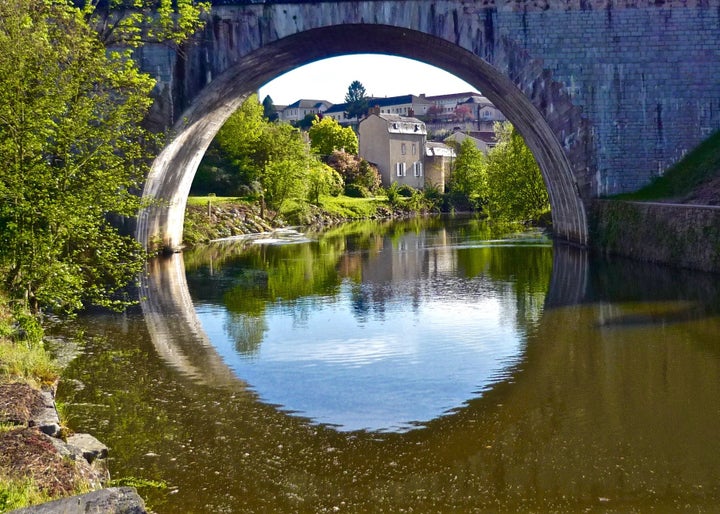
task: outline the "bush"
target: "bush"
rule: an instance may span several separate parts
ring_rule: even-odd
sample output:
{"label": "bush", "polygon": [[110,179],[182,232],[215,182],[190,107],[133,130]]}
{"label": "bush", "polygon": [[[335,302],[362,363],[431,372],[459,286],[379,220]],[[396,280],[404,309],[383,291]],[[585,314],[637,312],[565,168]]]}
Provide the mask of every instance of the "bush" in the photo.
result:
{"label": "bush", "polygon": [[345,185],[344,194],[349,197],[358,198],[367,198],[371,196],[370,191],[365,187],[355,183]]}
{"label": "bush", "polygon": [[398,189],[398,194],[403,197],[408,198],[412,198],[416,191],[417,190],[408,185],[400,185]]}

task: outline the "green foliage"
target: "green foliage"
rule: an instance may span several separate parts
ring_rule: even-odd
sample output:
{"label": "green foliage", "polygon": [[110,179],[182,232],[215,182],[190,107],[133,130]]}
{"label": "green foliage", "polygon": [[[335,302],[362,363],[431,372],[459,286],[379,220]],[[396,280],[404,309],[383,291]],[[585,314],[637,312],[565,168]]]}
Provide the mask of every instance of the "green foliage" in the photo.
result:
{"label": "green foliage", "polygon": [[39,0],[8,0],[0,5],[0,162],[4,163],[0,178],[0,267],[4,276],[4,290],[35,311],[43,308],[71,312],[88,302],[117,308],[126,302],[117,294],[142,268],[145,255],[134,238],[121,235],[108,220],[137,213],[140,200],[131,192],[137,190],[147,169],[148,155],[141,142],[153,139],[140,125],[151,103],[152,79],[140,73],[126,54],[108,52],[82,18],[82,12],[62,2]]}
{"label": "green foliage", "polygon": [[263,108],[263,114],[266,119],[271,122],[275,122],[279,119],[279,115],[273,102],[272,98],[268,94],[263,100],[262,104]]}
{"label": "green foliage", "polygon": [[392,182],[385,190],[386,197],[390,205],[394,207],[400,203],[401,199],[400,191],[400,187],[397,182]]}
{"label": "green foliage", "polygon": [[475,145],[472,140],[468,138],[461,143],[449,186],[449,195],[454,206],[461,210],[481,210],[488,188],[486,177],[486,157]]}
{"label": "green foliage", "polygon": [[178,46],[203,26],[203,14],[210,13],[211,2],[199,2],[195,0],[76,0],[75,3],[81,7],[89,25],[95,29],[104,43],[108,46],[139,47],[147,43],[171,43]]}
{"label": "green foliage", "polygon": [[310,161],[310,172],[308,178],[308,200],[316,205],[320,203],[320,196],[325,195],[336,196],[343,192],[343,178],[331,167],[318,161]]}
{"label": "green foliage", "polygon": [[[258,103],[256,95],[251,95],[241,106],[225,123],[216,136],[214,142],[217,146],[217,150],[230,164],[236,177],[236,182],[248,184],[260,178],[266,157],[260,144],[267,124],[262,106]],[[213,153],[204,159],[203,163],[212,158]],[[220,193],[224,191],[214,191]]]}
{"label": "green foliage", "polygon": [[358,138],[354,131],[349,127],[343,127],[334,119],[330,117],[324,117],[321,119],[316,116],[313,121],[308,134],[310,139],[311,147],[314,152],[321,155],[328,156],[335,151],[343,151],[349,154],[357,154],[358,150]]}
{"label": "green foliage", "polygon": [[381,178],[377,168],[364,159],[346,152],[337,150],[327,157],[326,162],[337,171],[344,180],[345,188],[345,195],[358,197],[353,192],[365,191],[367,196],[380,188],[381,182]]}
{"label": "green foliage", "polygon": [[369,106],[369,101],[364,86],[358,81],[356,80],[351,83],[345,96],[345,102],[347,105],[347,109],[344,114],[349,118],[354,118],[358,119],[363,115],[367,113]]}
{"label": "green foliage", "polygon": [[488,155],[487,170],[487,200],[486,211],[491,218],[508,221],[537,221],[550,210],[548,194],[539,168],[532,154],[522,138],[509,123],[499,124],[496,127],[497,144]]}
{"label": "green foliage", "polygon": [[35,481],[30,478],[10,478],[11,474],[0,469],[0,512],[8,512],[12,510],[39,504],[52,500],[50,496],[39,488]]}

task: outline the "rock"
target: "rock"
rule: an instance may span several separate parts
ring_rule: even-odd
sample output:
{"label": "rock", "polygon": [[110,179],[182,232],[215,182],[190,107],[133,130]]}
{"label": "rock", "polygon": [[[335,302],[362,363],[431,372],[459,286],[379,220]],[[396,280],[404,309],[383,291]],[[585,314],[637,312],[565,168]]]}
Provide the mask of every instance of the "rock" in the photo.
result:
{"label": "rock", "polygon": [[95,459],[106,459],[108,452],[108,448],[102,443],[90,434],[79,433],[69,436],[67,439],[67,443],[80,449],[84,458],[91,464],[92,464]]}
{"label": "rock", "polygon": [[34,412],[28,424],[31,427],[38,427],[44,433],[52,437],[59,437],[61,430],[60,421],[56,410],[53,396],[50,391],[41,391],[43,399],[44,406]]}
{"label": "rock", "polygon": [[133,514],[147,514],[144,502],[133,487],[117,487],[104,489],[81,495],[62,499],[31,507],[14,510],[9,514]]}

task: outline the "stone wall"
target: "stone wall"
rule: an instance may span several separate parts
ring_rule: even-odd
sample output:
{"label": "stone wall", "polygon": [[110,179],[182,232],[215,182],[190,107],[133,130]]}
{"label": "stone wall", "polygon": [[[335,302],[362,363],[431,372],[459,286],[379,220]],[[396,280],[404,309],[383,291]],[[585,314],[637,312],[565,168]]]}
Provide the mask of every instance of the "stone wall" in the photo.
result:
{"label": "stone wall", "polygon": [[591,232],[594,245],[601,252],[628,257],[634,259],[705,271],[720,272],[720,207],[658,203],[628,202],[605,200],[593,201],[590,218]]}

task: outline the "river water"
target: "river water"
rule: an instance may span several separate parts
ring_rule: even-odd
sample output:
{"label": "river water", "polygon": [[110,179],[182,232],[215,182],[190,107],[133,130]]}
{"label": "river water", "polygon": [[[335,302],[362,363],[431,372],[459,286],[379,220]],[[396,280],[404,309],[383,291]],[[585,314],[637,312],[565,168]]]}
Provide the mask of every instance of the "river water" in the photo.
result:
{"label": "river water", "polygon": [[97,313],[83,316],[65,330],[82,332],[85,350],[65,371],[58,395],[73,430],[92,433],[110,447],[112,477],[136,485],[155,513],[248,512],[600,512],[713,510],[720,507],[720,288],[716,276],[623,261],[595,260],[581,250],[555,245],[538,231],[518,233],[468,218],[351,223],[321,234],[277,233],[272,237],[220,242],[150,263],[141,290],[142,306],[122,314]]}

